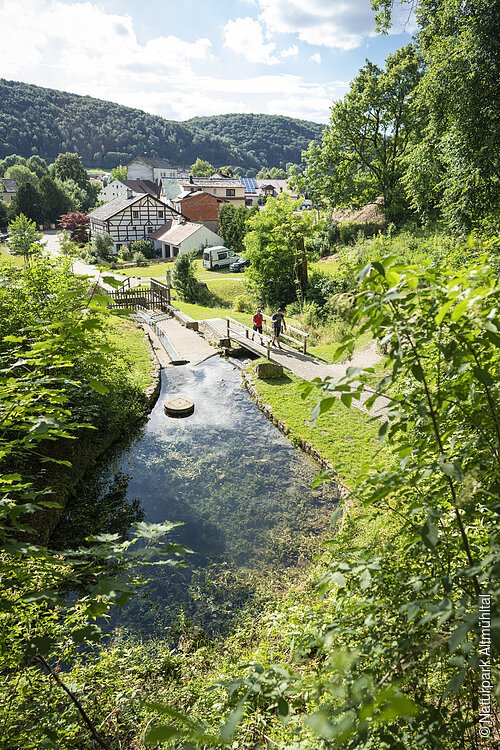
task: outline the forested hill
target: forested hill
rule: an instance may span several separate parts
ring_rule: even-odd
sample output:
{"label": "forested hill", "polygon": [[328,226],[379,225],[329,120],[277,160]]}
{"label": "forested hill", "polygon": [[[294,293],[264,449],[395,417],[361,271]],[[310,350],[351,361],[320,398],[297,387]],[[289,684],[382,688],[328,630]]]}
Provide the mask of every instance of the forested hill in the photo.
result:
{"label": "forested hill", "polygon": [[59,153],[69,151],[78,153],[87,167],[113,167],[120,163],[126,163],[139,153],[164,158],[180,166],[190,166],[198,156],[216,166],[230,165],[258,169],[263,166],[285,167],[287,162],[299,162],[302,151],[310,141],[320,137],[323,127],[316,123],[269,115],[223,115],[215,117],[197,118],[184,123],[172,121],[134,109],[110,102],[22,83],[0,79],[0,159],[13,153],[28,157],[35,153],[48,161],[53,161]]}
{"label": "forested hill", "polygon": [[255,156],[259,164],[285,167],[288,162],[297,163],[301,162],[301,152],[307,148],[311,140],[320,141],[325,126],[312,122],[283,116],[260,114],[226,114],[209,117],[197,117],[185,122],[187,126],[201,129],[207,134],[218,135],[225,138],[251,156]]}

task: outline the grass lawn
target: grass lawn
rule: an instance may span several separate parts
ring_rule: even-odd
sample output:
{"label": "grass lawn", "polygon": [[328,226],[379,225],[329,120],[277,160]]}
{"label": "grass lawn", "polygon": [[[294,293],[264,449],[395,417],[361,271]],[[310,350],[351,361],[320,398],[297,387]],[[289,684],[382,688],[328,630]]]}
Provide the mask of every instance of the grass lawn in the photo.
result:
{"label": "grass lawn", "polygon": [[[302,380],[288,372],[285,376],[277,380],[260,380],[254,377],[254,385],[259,394],[266,403],[270,405],[276,417],[291,429],[290,438],[302,438],[314,445],[321,455],[331,463],[342,482],[349,487],[354,487],[367,472],[387,468],[390,460],[389,450],[378,442],[379,422],[370,422],[370,417],[357,409],[344,406],[340,400],[334,402],[332,409],[320,417],[314,426],[311,420],[311,412],[320,394],[313,394],[304,401],[299,394],[297,386]],[[247,368],[251,373],[255,366],[255,361]]]}
{"label": "grass lawn", "polygon": [[319,260],[309,264],[309,270],[311,271],[315,270],[327,274],[334,275],[338,270],[338,261],[329,261]]}
{"label": "grass lawn", "polygon": [[129,365],[129,372],[132,382],[143,390],[152,384],[152,365],[148,343],[143,331],[138,325],[125,317],[112,314],[108,316],[107,321],[108,334],[112,344],[118,351],[118,355]]}
{"label": "grass lawn", "polygon": [[24,260],[23,256],[17,255],[13,255],[8,252],[5,246],[0,245],[0,262],[5,262],[17,267],[24,267]]}
{"label": "grass lawn", "polygon": [[116,269],[117,274],[142,278],[160,278],[164,280],[166,275],[166,270],[173,270],[173,264],[169,261],[164,263],[157,263],[144,266],[129,266],[124,268]]}

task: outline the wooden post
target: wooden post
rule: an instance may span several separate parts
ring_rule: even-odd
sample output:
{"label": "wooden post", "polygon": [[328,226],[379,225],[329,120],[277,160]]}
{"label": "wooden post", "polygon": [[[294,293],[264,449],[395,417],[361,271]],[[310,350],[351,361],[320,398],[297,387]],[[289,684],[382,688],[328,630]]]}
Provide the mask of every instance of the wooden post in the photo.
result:
{"label": "wooden post", "polygon": [[267,357],[270,361],[271,360],[270,353],[270,349],[271,345],[270,340],[268,340],[267,345]]}
{"label": "wooden post", "polygon": [[226,318],[227,334],[227,338],[230,342],[230,322],[228,318]]}
{"label": "wooden post", "polygon": [[307,339],[308,338],[304,337],[303,344],[303,354],[306,354]]}

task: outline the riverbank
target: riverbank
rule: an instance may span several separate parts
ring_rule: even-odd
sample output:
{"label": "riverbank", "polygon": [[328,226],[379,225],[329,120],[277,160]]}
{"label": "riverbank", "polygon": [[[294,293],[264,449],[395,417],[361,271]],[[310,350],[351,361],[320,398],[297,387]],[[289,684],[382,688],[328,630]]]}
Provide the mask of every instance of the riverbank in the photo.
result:
{"label": "riverbank", "polygon": [[387,449],[378,440],[379,423],[361,411],[346,407],[340,400],[336,400],[329,411],[313,422],[312,411],[320,394],[320,390],[303,399],[298,389],[301,379],[287,371],[281,378],[269,380],[256,378],[254,370],[258,360],[251,363],[243,372],[244,382],[252,397],[260,408],[292,442],[314,458],[324,468],[328,470],[347,491],[354,488],[369,472],[386,469],[390,459]]}
{"label": "riverbank", "polygon": [[95,430],[80,429],[75,440],[62,440],[52,443],[51,454],[59,461],[67,461],[71,465],[53,464],[44,471],[44,480],[52,490],[51,500],[59,504],[59,508],[52,508],[36,514],[33,523],[43,542],[47,543],[62,515],[69,499],[73,495],[78,484],[102,454],[127,433],[142,419],[146,416],[157,400],[160,386],[160,366],[143,328],[126,318],[110,315],[106,320],[105,332],[112,355],[126,373],[127,391],[116,397],[110,407],[110,399],[107,393],[96,394],[96,399],[102,401],[106,399],[108,406],[105,424],[97,426]]}

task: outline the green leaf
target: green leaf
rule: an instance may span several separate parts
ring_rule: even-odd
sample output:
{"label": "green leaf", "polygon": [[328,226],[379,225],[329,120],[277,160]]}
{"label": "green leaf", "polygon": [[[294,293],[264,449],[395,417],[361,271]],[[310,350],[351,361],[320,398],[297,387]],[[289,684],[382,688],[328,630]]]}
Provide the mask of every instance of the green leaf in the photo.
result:
{"label": "green leaf", "polygon": [[330,575],[330,580],[334,583],[338,585],[340,587],[345,587],[346,583],[346,581],[344,576],[340,571],[336,571]]}
{"label": "green leaf", "polygon": [[244,714],[244,700],[241,700],[233,711],[229,715],[219,731],[220,736],[224,741],[228,741],[234,734]]}
{"label": "green leaf", "polygon": [[463,472],[460,464],[456,461],[452,462],[447,462],[443,456],[438,459],[438,464],[445,475],[459,482],[463,482],[464,478]]}
{"label": "green leaf", "polygon": [[320,709],[320,710],[311,715],[306,717],[304,721],[317,735],[326,739],[332,739],[336,734],[335,725],[330,722],[329,715],[326,709]]}
{"label": "green leaf", "polygon": [[482,368],[474,367],[472,371],[478,380],[484,385],[488,387],[493,386],[496,382],[488,370]]}
{"label": "green leaf", "polygon": [[105,395],[109,392],[109,388],[98,380],[91,378],[89,378],[88,382],[91,389],[96,392],[102,395]]}
{"label": "green leaf", "polygon": [[469,302],[468,300],[464,300],[457,305],[453,310],[451,314],[451,321],[455,322],[463,315],[466,310],[468,306]]}
{"label": "green leaf", "polygon": [[467,623],[463,623],[456,628],[453,632],[448,640],[448,646],[451,653],[455,652],[460,645],[466,638],[471,626]]}
{"label": "green leaf", "polygon": [[423,542],[430,548],[434,548],[437,544],[439,535],[438,527],[428,518],[422,529],[421,534]]}
{"label": "green leaf", "polygon": [[174,725],[160,725],[153,728],[148,731],[145,738],[145,744],[148,746],[155,745],[161,742],[164,742],[171,739],[180,737],[184,735]]}

